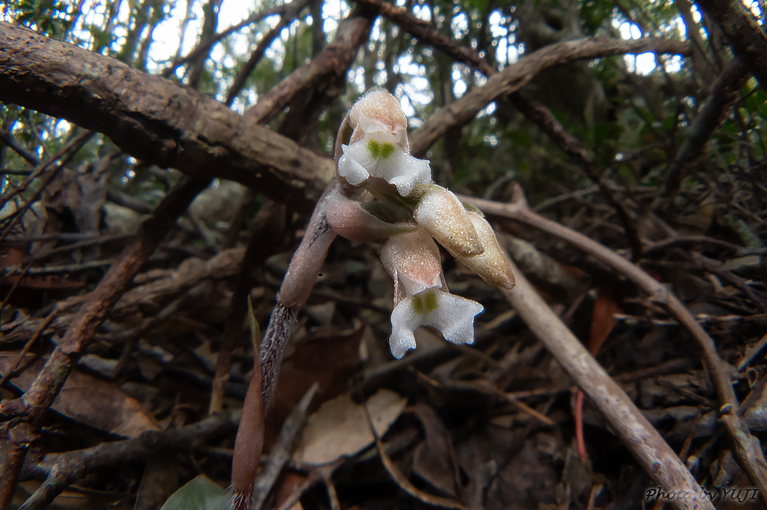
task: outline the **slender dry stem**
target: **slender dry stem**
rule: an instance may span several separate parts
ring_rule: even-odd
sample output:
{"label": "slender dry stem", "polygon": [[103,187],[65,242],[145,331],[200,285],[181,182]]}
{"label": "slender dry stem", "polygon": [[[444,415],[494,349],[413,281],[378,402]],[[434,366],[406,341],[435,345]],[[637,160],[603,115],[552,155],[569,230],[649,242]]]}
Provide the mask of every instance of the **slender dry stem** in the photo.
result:
{"label": "slender dry stem", "polygon": [[729,377],[726,363],[719,357],[713,340],[679,300],[668,288],[631,262],[603,245],[567,227],[538,215],[529,208],[517,184],[514,203],[506,204],[466,197],[460,197],[473,204],[487,214],[508,218],[534,227],[570,243],[626,276],[649,295],[653,301],[663,306],[690,334],[701,349],[703,359],[707,367],[721,406],[720,417],[735,448],[736,458],[754,485],[758,487],[763,502],[767,505],[767,465],[758,440],[751,435],[747,427],[742,423],[739,412],[739,404]]}

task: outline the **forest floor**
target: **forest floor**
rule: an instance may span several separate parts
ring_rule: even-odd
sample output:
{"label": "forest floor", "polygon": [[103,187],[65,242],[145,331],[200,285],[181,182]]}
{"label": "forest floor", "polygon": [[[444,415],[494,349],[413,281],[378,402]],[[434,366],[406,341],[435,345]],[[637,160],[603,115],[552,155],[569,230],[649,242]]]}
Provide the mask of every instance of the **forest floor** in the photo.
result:
{"label": "forest floor", "polygon": [[[347,509],[430,508],[434,506],[477,509],[622,509],[671,507],[670,496],[659,491],[588,398],[582,398],[573,382],[499,292],[447,257],[444,271],[452,292],[482,303],[486,311],[476,318],[476,344],[462,347],[445,342],[437,332],[423,327],[417,333],[418,349],[395,361],[388,350],[393,285],[370,246],[339,239],[333,245],[316,288],[298,318],[266,421],[266,444],[261,478],[268,496],[262,508]],[[49,508],[158,508],[180,487],[201,473],[223,488],[229,485],[236,422],[253,370],[253,349],[247,321],[233,329],[226,325],[249,235],[264,236],[262,263],[256,264],[250,296],[256,321],[265,328],[281,279],[306,219],[282,212],[282,220],[263,230],[233,229],[205,220],[206,213],[192,210],[145,265],[109,315],[46,416],[40,441],[30,444],[16,489],[15,506],[39,489],[53,467],[80,472]],[[491,216],[502,243],[548,303],[642,411],[720,508],[759,508],[760,502],[752,483],[736,461],[729,438],[720,423],[721,406],[700,352],[686,330],[630,281],[558,238]],[[756,438],[767,432],[767,327],[767,188],[756,176],[765,170],[729,168],[714,182],[702,175],[659,214],[643,212],[634,219],[643,247],[636,264],[674,292],[713,338],[741,403],[740,416]],[[18,235],[2,249],[4,268],[35,260],[23,277],[3,272],[0,347],[1,399],[11,399],[29,388],[81,303],[126,242],[127,226],[89,238],[68,233],[50,212],[40,236]],[[532,209],[630,257],[622,226],[613,211],[590,189],[552,196]],[[224,387],[223,413],[208,415],[218,351],[227,335],[234,335],[233,365]],[[644,187],[627,192],[632,210],[649,211],[657,190]],[[83,197],[65,196],[48,208],[60,211]],[[206,192],[212,204],[234,198],[214,190]],[[362,399],[381,438],[377,449]]]}

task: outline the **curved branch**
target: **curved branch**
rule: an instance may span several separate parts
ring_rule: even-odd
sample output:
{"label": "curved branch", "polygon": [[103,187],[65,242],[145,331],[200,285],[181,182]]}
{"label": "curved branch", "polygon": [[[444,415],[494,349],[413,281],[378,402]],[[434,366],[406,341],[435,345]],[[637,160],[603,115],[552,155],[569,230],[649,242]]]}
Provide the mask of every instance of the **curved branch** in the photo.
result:
{"label": "curved branch", "polygon": [[168,80],[141,72],[110,58],[64,43],[46,38],[26,28],[0,22],[0,101],[22,105],[61,118],[109,136],[116,145],[136,158],[164,167],[174,167],[189,175],[203,178],[218,177],[238,181],[280,201],[289,201],[300,209],[310,210],[334,174],[333,161],[319,157],[286,138],[246,120],[220,103]]}
{"label": "curved branch", "polygon": [[702,355],[720,402],[720,420],[724,425],[733,443],[736,459],[751,480],[759,489],[763,503],[767,504],[767,465],[758,439],[751,435],[741,418],[738,401],[731,382],[726,363],[719,356],[714,341],[690,313],[679,299],[660,282],[653,278],[639,267],[603,245],[573,230],[537,214],[530,209],[522,196],[521,190],[518,186],[515,190],[516,199],[513,203],[505,204],[467,197],[459,197],[476,206],[486,214],[508,218],[536,228],[565,241],[591,255],[628,278],[649,295],[651,299],[661,305],[686,329],[702,351]]}
{"label": "curved branch", "polygon": [[691,55],[691,45],[686,42],[649,38],[633,40],[620,40],[601,38],[586,38],[548,45],[530,54],[489,78],[484,86],[476,88],[430,117],[411,137],[411,151],[414,156],[422,157],[426,150],[450,129],[462,126],[471,121],[479,111],[502,95],[517,91],[530,81],[535,75],[547,68],[575,60],[605,57],[629,53],[669,53],[687,56]]}
{"label": "curved branch", "polygon": [[680,498],[671,501],[679,509],[714,509],[706,499],[701,497],[701,490],[697,482],[675,453],[642,414],[633,402],[548,306],[520,271],[514,266],[517,283],[512,291],[502,291],[510,303],[549,352],[591,400],[604,416],[641,466],[651,478],[669,492],[679,491],[692,497],[688,500]]}

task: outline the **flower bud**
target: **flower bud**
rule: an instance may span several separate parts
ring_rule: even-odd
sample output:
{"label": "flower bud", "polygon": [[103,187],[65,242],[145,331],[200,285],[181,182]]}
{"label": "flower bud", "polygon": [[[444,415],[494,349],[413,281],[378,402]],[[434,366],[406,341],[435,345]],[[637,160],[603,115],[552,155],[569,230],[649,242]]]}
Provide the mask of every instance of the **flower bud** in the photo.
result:
{"label": "flower bud", "polygon": [[338,175],[352,186],[368,186],[375,189],[376,183],[367,182],[371,179],[382,180],[396,188],[397,193],[403,197],[409,196],[416,185],[431,184],[431,171],[428,161],[415,158],[410,154],[407,132],[407,120],[397,99],[384,90],[376,89],[367,93],[356,102],[347,117],[349,125],[353,130],[348,144],[337,145],[336,151]]}
{"label": "flower bud", "polygon": [[426,192],[414,210],[414,217],[418,224],[425,228],[433,237],[453,255],[468,257],[478,255],[483,252],[483,246],[465,208],[453,193],[437,185],[427,186]]}
{"label": "flower bud", "polygon": [[491,225],[479,214],[475,212],[467,212],[468,216],[474,227],[484,248],[484,253],[475,256],[465,257],[456,254],[456,258],[473,270],[485,281],[494,286],[510,290],[515,286],[515,280],[510,263],[501,249]]}
{"label": "flower bud", "polygon": [[349,144],[353,144],[361,140],[367,135],[377,133],[389,135],[393,142],[409,154],[409,147],[407,135],[407,119],[398,100],[390,93],[382,89],[372,89],[356,101],[349,113],[349,123],[354,130]]}

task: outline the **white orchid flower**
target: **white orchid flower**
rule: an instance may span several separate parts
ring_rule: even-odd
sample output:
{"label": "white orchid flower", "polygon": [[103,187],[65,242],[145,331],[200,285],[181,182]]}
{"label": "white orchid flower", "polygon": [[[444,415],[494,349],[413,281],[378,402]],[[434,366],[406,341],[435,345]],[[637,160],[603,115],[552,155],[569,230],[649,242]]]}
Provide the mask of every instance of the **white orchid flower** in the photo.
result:
{"label": "white orchid flower", "polygon": [[393,356],[398,359],[402,358],[407,351],[416,347],[414,332],[419,326],[432,326],[441,332],[446,340],[459,344],[471,344],[474,340],[473,318],[484,310],[479,303],[449,293],[443,278],[438,247],[426,231],[420,230],[415,232],[398,235],[389,239],[382,252],[382,263],[395,281],[395,308],[391,316],[392,332],[390,339],[390,348]]}
{"label": "white orchid flower", "polygon": [[428,184],[432,182],[429,162],[410,155],[407,133],[407,120],[396,98],[384,90],[373,90],[358,100],[349,113],[348,121],[353,130],[349,145],[341,145],[342,153],[338,161],[338,174],[353,186],[363,185],[369,178],[379,178],[396,187],[398,193],[404,197],[409,196],[417,184]]}
{"label": "white orchid flower", "polygon": [[[382,252],[382,263],[395,281],[394,309],[391,316],[392,332],[389,341],[393,357],[400,359],[408,349],[416,348],[414,332],[419,326],[430,326],[438,329],[449,342],[468,345],[474,341],[474,317],[484,310],[479,303],[449,293],[441,268],[440,252],[435,240],[492,285],[508,289],[514,287],[514,277],[509,263],[499,245],[492,228],[481,215],[468,210],[452,192],[432,182],[429,161],[414,158],[410,153],[406,118],[397,99],[384,90],[376,89],[367,93],[354,104],[340,129],[335,151],[339,181],[348,184],[338,196],[327,196],[324,203],[324,219],[333,232],[356,241],[379,241],[388,238]],[[379,202],[358,202],[364,188]]]}

